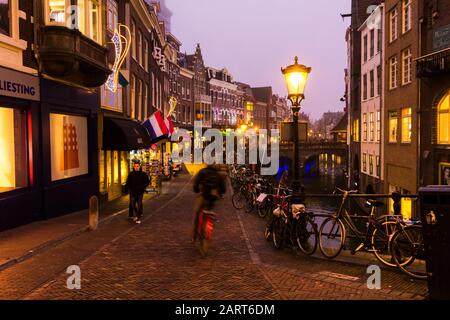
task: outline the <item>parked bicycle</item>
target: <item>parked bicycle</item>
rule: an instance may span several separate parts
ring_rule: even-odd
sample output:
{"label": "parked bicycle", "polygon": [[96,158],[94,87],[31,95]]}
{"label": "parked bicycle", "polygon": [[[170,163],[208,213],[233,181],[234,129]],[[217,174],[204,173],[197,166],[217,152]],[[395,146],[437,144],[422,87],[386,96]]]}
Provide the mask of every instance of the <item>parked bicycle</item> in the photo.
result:
{"label": "parked bicycle", "polygon": [[427,279],[425,247],[423,236],[423,230],[421,225],[404,225],[393,234],[390,244],[390,250],[393,260],[400,270],[414,278],[421,279]]}
{"label": "parked bicycle", "polygon": [[[350,195],[359,192],[355,190],[348,191],[337,188],[338,191],[343,193],[341,204],[336,214],[325,219],[322,223],[319,232],[319,246],[320,250],[325,257],[332,259],[340,254],[344,246],[349,228],[355,236],[361,243],[350,252],[354,254],[361,250],[372,252],[379,261],[387,266],[396,267],[397,265],[392,259],[391,253],[389,247],[389,242],[393,234],[404,225],[401,215],[384,215],[376,217],[376,208],[383,205],[383,203],[375,200],[366,200],[371,209],[369,216],[362,216],[350,215],[346,209],[347,201]],[[362,231],[358,229],[353,220],[362,218],[367,219],[366,230]]]}

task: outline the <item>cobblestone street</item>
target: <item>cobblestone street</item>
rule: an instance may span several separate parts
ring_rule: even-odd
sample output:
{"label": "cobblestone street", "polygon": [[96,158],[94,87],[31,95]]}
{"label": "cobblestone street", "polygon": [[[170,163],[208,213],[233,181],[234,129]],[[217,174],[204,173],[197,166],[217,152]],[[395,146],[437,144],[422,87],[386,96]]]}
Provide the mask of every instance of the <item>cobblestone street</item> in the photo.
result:
{"label": "cobblestone street", "polygon": [[[218,205],[216,211],[220,213],[219,221],[215,226],[215,232],[208,257],[202,258],[195,246],[190,243],[191,213],[195,199],[188,176],[184,175],[172,184],[168,193],[145,203],[144,221],[140,226],[131,225],[126,219],[126,213],[118,215],[101,226],[97,231],[87,232],[0,272],[0,298],[27,299],[252,299],[425,299],[427,294],[426,282],[413,281],[395,271],[382,270],[382,290],[368,290],[366,284],[366,268],[360,265],[303,256],[288,250],[277,251],[263,237],[264,221],[252,215],[237,211],[232,207],[230,191]],[[70,290],[66,288],[66,281],[69,275],[64,272],[69,265],[79,265],[81,269],[81,290]]]}

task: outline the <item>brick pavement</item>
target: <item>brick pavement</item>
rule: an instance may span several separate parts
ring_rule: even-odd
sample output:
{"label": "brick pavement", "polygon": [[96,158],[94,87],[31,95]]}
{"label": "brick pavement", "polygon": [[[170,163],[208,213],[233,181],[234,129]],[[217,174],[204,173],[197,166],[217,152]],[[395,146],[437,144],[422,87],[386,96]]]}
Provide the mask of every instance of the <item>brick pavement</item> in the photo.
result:
{"label": "brick pavement", "polygon": [[[238,212],[231,207],[230,194],[218,205],[217,210],[221,215],[216,227],[208,258],[201,258],[197,250],[189,241],[191,213],[195,198],[190,189],[190,184],[186,184],[178,196],[154,201],[154,208],[147,207],[143,224],[125,231],[108,241],[95,252],[78,259],[77,263],[81,268],[82,277],[81,290],[69,290],[65,287],[67,275],[62,270],[48,277],[46,281],[34,284],[33,289],[16,296],[27,299],[422,299],[426,290],[424,283],[412,282],[398,273],[390,271],[382,271],[382,290],[367,290],[365,268],[352,264],[295,255],[287,251],[276,251],[262,237],[263,221],[254,216]],[[9,278],[0,272],[0,287]]]}

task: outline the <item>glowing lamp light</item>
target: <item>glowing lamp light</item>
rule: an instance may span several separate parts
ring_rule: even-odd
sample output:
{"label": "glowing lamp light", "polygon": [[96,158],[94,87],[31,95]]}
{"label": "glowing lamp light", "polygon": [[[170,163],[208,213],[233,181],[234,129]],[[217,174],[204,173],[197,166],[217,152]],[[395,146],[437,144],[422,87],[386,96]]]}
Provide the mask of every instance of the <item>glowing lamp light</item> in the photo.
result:
{"label": "glowing lamp light", "polygon": [[293,106],[297,107],[304,98],[304,93],[309,74],[311,72],[311,68],[298,64],[298,58],[296,55],[295,59],[295,63],[281,70],[285,78],[286,83],[288,91],[288,98],[292,103]]}

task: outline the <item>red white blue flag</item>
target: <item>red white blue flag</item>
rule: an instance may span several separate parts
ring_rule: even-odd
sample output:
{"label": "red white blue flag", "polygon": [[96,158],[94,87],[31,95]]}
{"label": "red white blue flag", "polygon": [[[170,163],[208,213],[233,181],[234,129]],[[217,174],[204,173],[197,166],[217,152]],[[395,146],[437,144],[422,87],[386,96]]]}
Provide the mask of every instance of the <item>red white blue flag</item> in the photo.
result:
{"label": "red white blue flag", "polygon": [[172,116],[168,116],[165,121],[165,124],[168,131],[168,137],[170,138],[173,134],[175,132],[172,119]]}
{"label": "red white blue flag", "polygon": [[160,111],[157,111],[144,122],[143,125],[147,130],[149,133],[151,139],[154,140],[158,139],[169,134],[169,131],[163,116]]}

